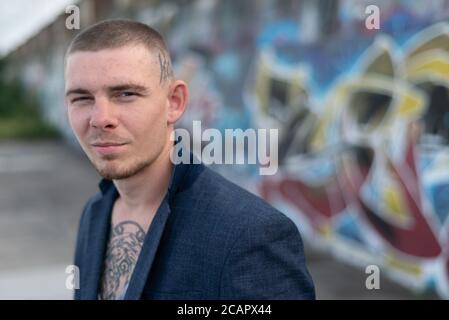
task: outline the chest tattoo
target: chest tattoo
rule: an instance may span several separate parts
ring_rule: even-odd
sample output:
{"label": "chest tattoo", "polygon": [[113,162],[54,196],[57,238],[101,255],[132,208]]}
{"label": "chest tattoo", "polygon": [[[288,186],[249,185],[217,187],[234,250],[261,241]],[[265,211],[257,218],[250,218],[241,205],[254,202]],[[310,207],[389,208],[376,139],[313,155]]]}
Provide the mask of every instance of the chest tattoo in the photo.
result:
{"label": "chest tattoo", "polygon": [[139,224],[133,221],[128,220],[119,223],[112,227],[109,241],[105,258],[101,287],[101,299],[110,300],[114,300],[122,294],[126,288],[128,284],[135,266],[143,244],[146,233]]}

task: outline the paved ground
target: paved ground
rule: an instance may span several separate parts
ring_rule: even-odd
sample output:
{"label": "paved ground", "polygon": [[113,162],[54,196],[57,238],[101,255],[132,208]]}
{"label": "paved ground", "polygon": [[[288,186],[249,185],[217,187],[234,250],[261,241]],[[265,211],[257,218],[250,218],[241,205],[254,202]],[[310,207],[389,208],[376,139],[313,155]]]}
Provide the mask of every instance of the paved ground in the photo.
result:
{"label": "paved ground", "polygon": [[[97,191],[98,176],[84,157],[61,142],[53,141],[39,142],[0,142],[0,299],[71,299],[71,292],[65,288],[65,268],[72,263],[73,250],[79,214],[87,198]],[[307,246],[306,251],[309,269],[315,282],[318,299],[422,299],[435,298],[435,295],[416,295],[387,279],[381,278],[381,290],[367,290],[364,285],[366,276],[363,269],[354,268],[336,261],[328,255],[314,251]]]}
{"label": "paved ground", "polygon": [[[65,267],[72,263],[73,249],[79,215],[87,198],[96,191],[97,175],[82,156],[59,142],[32,142],[26,143],[0,142],[0,294],[0,298],[70,298],[70,293],[65,288]],[[61,286],[61,274],[63,282]]]}

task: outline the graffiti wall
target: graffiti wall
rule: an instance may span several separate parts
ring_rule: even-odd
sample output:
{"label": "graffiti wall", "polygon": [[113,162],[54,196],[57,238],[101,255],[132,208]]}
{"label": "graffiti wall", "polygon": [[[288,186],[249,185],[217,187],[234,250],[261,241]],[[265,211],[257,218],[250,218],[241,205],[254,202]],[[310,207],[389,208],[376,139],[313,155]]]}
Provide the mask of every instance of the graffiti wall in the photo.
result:
{"label": "graffiti wall", "polygon": [[[237,17],[235,27],[228,20],[208,22],[214,28],[207,28],[197,47],[177,60],[178,68],[191,82],[194,95],[186,121],[201,120],[208,126],[222,128],[241,128],[250,127],[279,129],[279,172],[274,176],[252,176],[253,189],[293,219],[310,243],[333,252],[340,259],[363,266],[376,264],[393,279],[415,290],[434,290],[444,297],[449,298],[449,22],[449,1],[378,1],[381,11],[380,30],[368,30],[364,23],[363,1],[340,1],[334,20],[334,32],[311,38],[313,24],[300,19],[314,10],[306,5],[297,8],[291,5],[269,7],[279,13],[266,20],[260,14],[257,27],[253,28]],[[244,13],[246,8],[232,8]]]}
{"label": "graffiti wall", "polygon": [[[379,265],[396,280],[416,289],[436,289],[442,296],[449,297],[449,150],[448,146],[449,112],[449,23],[438,23],[413,30],[406,28],[400,33],[384,33],[362,38],[367,44],[359,54],[351,54],[353,45],[345,39],[314,48],[276,45],[261,47],[249,89],[245,92],[248,103],[254,111],[255,122],[261,127],[281,127],[280,154],[281,173],[277,176],[263,179],[260,183],[260,191],[263,197],[287,212],[302,228],[309,238],[331,248],[339,256],[354,263],[362,264],[374,263]],[[392,13],[390,19],[414,19],[404,15],[403,7]],[[338,71],[331,75],[327,73],[336,63],[341,64]],[[338,57],[334,45],[349,51]],[[328,83],[316,81],[319,76],[331,78]]]}
{"label": "graffiti wall", "polygon": [[[421,288],[434,286],[444,295],[448,295],[449,251],[449,225],[447,217],[449,212],[449,151],[448,146],[449,106],[449,24],[438,24],[420,31],[401,46],[390,37],[378,37],[356,61],[354,70],[337,79],[317,106],[313,106],[313,99],[297,98],[309,94],[306,71],[301,79],[297,75],[279,77],[275,74],[276,62],[262,51],[258,67],[256,85],[250,92],[261,123],[276,122],[283,128],[280,145],[281,175],[265,179],[261,182],[261,193],[265,198],[299,217],[298,221],[309,226],[309,236],[320,238],[338,250],[344,250],[358,261],[378,263],[385,267],[406,283]],[[289,109],[289,117],[280,120],[276,115],[285,113],[272,107]],[[304,102],[295,104],[295,99]],[[269,102],[273,97],[277,103]]]}

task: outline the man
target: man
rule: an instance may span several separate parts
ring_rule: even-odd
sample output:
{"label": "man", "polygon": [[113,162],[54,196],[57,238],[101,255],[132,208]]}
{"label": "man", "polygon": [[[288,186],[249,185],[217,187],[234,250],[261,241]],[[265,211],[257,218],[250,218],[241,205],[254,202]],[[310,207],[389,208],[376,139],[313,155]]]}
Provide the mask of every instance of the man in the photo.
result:
{"label": "man", "polygon": [[66,81],[65,98],[70,124],[81,146],[103,179],[100,184],[101,191],[88,201],[81,217],[74,261],[80,271],[80,288],[74,292],[77,299],[314,299],[314,287],[306,266],[300,235],[296,227],[289,219],[260,199],[226,180],[201,164],[172,164],[169,156],[174,143],[170,138],[174,125],[184,112],[189,97],[186,83],[174,78],[169,55],[163,39],[156,31],[144,24],[123,20],[111,20],[98,23],[78,34],[69,46],[66,56],[65,77]]}

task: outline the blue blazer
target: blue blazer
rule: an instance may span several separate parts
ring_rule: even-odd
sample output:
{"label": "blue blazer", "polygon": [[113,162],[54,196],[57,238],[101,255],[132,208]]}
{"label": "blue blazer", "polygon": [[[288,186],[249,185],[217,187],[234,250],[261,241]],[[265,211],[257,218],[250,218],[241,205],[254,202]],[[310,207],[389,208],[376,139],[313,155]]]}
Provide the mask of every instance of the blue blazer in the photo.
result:
{"label": "blue blazer", "polygon": [[[313,283],[306,266],[302,242],[298,229],[291,220],[261,199],[230,182],[202,164],[180,164],[175,166],[169,189],[150,226],[124,298],[129,299],[267,299],[315,299]],[[75,252],[75,263],[79,268],[79,289],[75,290],[75,299],[97,299],[109,233],[112,207],[118,193],[112,181],[104,180],[100,184],[101,191],[88,201],[81,217]]]}

